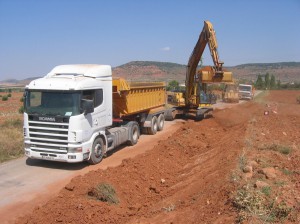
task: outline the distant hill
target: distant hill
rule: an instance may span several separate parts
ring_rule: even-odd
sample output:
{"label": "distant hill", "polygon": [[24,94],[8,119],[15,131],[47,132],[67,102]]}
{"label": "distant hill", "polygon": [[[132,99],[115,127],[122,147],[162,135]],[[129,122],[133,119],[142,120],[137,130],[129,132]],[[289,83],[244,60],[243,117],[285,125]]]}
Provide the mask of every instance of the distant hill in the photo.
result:
{"label": "distant hill", "polygon": [[7,83],[16,84],[20,81],[16,79],[7,79],[0,82]]}
{"label": "distant hill", "polygon": [[[113,75],[115,76],[124,77],[130,80],[162,80],[166,81],[173,80],[177,80],[180,82],[184,82],[185,78],[186,66],[181,64],[165,62],[139,61],[135,61],[119,66],[113,69]],[[229,67],[225,67],[228,71],[232,71],[235,78],[240,79],[244,79],[256,81],[258,74],[265,75],[268,71],[269,75],[274,74],[276,78],[281,80],[281,82],[287,82],[296,81],[300,82],[300,62],[282,62],[278,63],[259,63],[245,64]]]}
{"label": "distant hill", "polygon": [[[125,78],[129,80],[142,81],[165,81],[176,80],[182,83],[185,79],[186,66],[181,64],[167,62],[145,61],[133,61],[113,68],[113,77],[121,77]],[[228,71],[232,71],[235,78],[238,79],[245,79],[249,80],[256,81],[258,74],[265,75],[268,71],[269,75],[274,74],[276,79],[280,79],[282,83],[295,81],[300,83],[300,62],[281,62],[279,63],[259,63],[243,64],[235,66],[225,67]],[[0,81],[0,86],[7,85],[21,85],[25,86],[27,84],[32,80],[39,77],[35,77],[22,80],[11,79]]]}
{"label": "distant hill", "polygon": [[4,87],[8,86],[6,87],[11,87],[18,86],[16,87],[22,86],[22,87],[27,85],[28,84],[33,80],[38,78],[40,77],[30,77],[32,78],[28,78],[21,80],[12,79],[8,79],[1,81],[0,82],[0,86]]}
{"label": "distant hill", "polygon": [[300,82],[300,62],[281,62],[279,63],[259,63],[245,64],[239,65],[232,67],[228,67],[228,70],[232,71],[235,77],[239,79],[244,79],[256,81],[257,77],[259,74],[264,75],[268,72],[271,76],[272,73],[274,75],[276,79],[280,79],[282,83],[283,82],[290,82],[295,81]]}
{"label": "distant hill", "polygon": [[186,66],[184,65],[174,63],[164,62],[142,61],[134,61],[123,65],[113,68],[113,76],[117,77],[121,77],[125,78],[129,80],[141,80],[162,81],[160,80],[168,81],[176,79],[184,80]]}

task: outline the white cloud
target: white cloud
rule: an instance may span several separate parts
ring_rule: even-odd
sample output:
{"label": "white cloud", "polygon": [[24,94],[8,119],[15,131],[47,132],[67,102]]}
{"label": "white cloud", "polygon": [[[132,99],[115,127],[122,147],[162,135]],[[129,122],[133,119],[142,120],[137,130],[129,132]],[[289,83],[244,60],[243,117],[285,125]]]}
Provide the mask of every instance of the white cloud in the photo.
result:
{"label": "white cloud", "polygon": [[170,51],[171,49],[171,48],[167,46],[168,47],[164,47],[160,50],[165,51]]}

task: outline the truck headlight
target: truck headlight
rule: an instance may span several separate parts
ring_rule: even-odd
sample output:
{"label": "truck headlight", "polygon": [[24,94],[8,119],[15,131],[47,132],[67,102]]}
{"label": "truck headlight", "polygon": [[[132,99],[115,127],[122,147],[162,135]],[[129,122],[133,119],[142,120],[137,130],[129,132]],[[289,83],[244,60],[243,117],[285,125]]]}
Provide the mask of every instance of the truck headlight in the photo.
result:
{"label": "truck headlight", "polygon": [[68,153],[75,153],[82,152],[82,147],[69,147],[68,149]]}

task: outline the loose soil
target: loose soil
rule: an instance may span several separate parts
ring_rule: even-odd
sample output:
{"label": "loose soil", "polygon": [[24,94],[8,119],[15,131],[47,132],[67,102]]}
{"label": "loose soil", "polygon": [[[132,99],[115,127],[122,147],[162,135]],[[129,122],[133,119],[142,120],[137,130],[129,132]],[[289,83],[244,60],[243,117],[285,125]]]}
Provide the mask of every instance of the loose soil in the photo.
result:
{"label": "loose soil", "polygon": [[[291,210],[289,214],[280,221],[287,223],[299,223],[300,187],[300,134],[300,106],[296,101],[296,97],[300,93],[293,91],[273,91],[258,101],[248,102],[229,109],[215,110],[213,118],[197,122],[189,120],[182,122],[181,127],[172,136],[160,141],[150,150],[133,158],[123,160],[122,164],[116,167],[94,170],[84,175],[75,177],[54,197],[49,200],[45,205],[36,207],[32,213],[19,219],[16,223],[188,223],[234,223],[241,219],[240,210],[233,203],[237,190],[247,186],[251,187],[259,180],[271,186],[271,196],[277,196],[277,200],[284,201]],[[89,192],[101,183],[109,184],[115,191],[119,202],[116,205],[94,199]],[[283,154],[269,146],[272,144],[283,145],[290,149],[289,154]],[[264,221],[249,213],[245,222],[260,223]],[[247,171],[244,166],[249,166]]]}

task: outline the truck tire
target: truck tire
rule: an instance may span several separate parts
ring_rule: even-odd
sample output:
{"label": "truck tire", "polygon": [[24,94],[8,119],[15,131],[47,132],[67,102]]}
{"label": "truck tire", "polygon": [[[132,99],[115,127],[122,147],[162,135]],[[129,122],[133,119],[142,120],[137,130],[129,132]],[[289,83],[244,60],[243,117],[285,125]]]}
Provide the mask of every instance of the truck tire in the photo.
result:
{"label": "truck tire", "polygon": [[164,124],[165,118],[163,113],[159,115],[158,118],[158,128],[157,129],[158,131],[162,131],[164,127]]}
{"label": "truck tire", "polygon": [[139,126],[137,122],[133,121],[132,121],[125,125],[127,126],[129,130],[128,129],[129,135],[129,141],[128,139],[127,144],[132,146],[136,144],[138,141],[140,134]]}
{"label": "truck tire", "polygon": [[158,120],[156,116],[153,116],[151,120],[151,127],[148,127],[146,128],[147,134],[151,135],[155,135],[157,133],[158,127]]}
{"label": "truck tire", "polygon": [[175,110],[171,110],[169,109],[165,111],[165,120],[169,121],[173,121],[174,120],[176,115]]}
{"label": "truck tire", "polygon": [[195,121],[200,121],[204,119],[205,117],[204,113],[202,111],[198,110],[197,109],[195,117]]}
{"label": "truck tire", "polygon": [[103,158],[105,150],[104,149],[104,143],[102,139],[102,138],[99,137],[94,140],[94,142],[91,151],[90,159],[87,161],[91,164],[96,164],[100,163]]}

